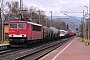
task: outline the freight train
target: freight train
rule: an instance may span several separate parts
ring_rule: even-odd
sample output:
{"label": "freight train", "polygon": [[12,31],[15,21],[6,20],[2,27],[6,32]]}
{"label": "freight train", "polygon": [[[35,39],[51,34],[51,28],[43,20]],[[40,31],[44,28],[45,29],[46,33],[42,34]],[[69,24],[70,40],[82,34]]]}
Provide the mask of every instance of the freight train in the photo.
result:
{"label": "freight train", "polygon": [[8,25],[9,29],[9,32],[8,37],[9,35],[9,41],[10,45],[27,45],[25,46],[32,44],[34,44],[36,42],[41,42],[48,41],[53,39],[57,39],[60,38],[60,30],[54,27],[49,27],[43,26],[40,24],[35,23],[27,21],[23,21],[19,20],[17,21],[10,21]]}
{"label": "freight train", "polygon": [[17,21],[10,21],[8,25],[9,29],[9,35],[8,33],[9,38],[9,41],[10,45],[29,45],[33,43],[34,42],[38,42],[50,39],[57,38],[58,38],[60,33],[59,34],[59,30],[53,27],[49,27],[43,26],[40,24],[35,23],[26,21],[22,21],[21,20]]}

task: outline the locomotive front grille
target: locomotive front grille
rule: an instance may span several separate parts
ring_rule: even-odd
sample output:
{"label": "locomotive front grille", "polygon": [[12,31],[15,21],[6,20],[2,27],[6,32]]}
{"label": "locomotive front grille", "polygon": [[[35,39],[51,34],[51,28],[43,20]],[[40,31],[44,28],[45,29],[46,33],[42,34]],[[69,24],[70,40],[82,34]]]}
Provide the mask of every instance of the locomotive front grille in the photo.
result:
{"label": "locomotive front grille", "polygon": [[14,38],[9,38],[9,43],[13,45],[21,45],[26,43],[27,40],[24,36],[23,38],[13,37]]}

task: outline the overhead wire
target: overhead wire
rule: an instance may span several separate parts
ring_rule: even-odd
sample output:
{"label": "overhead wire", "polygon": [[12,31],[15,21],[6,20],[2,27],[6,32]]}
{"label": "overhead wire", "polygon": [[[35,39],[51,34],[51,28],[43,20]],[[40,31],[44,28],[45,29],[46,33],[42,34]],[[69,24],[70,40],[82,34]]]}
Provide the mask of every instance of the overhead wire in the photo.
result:
{"label": "overhead wire", "polygon": [[61,11],[61,13],[62,13],[67,16],[76,20],[82,22],[80,20],[68,15],[65,13]]}
{"label": "overhead wire", "polygon": [[47,7],[48,6],[46,6],[39,0],[37,1],[43,6],[49,10]]}

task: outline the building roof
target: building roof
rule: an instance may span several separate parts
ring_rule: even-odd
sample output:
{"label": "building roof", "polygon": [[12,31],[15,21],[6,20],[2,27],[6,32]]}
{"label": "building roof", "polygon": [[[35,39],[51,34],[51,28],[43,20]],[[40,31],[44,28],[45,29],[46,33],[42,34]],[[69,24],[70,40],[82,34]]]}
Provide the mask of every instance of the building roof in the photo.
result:
{"label": "building roof", "polygon": [[28,18],[24,18],[20,19],[17,17],[12,17],[10,18],[4,22],[4,25],[6,25],[11,21],[19,21],[17,20],[27,21],[31,22],[32,20]]}
{"label": "building roof", "polygon": [[4,22],[4,24],[8,24],[9,21],[15,21],[20,19],[16,17],[12,17],[10,18]]}

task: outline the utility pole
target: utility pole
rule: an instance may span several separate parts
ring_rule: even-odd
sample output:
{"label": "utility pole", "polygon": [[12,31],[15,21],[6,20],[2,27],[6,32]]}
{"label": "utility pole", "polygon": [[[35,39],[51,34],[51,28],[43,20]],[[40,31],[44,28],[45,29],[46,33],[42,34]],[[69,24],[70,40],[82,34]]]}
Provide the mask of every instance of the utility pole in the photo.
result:
{"label": "utility pole", "polygon": [[[1,28],[2,26],[1,15],[1,6],[0,8],[0,32],[1,34],[2,32]],[[0,37],[2,37],[2,35],[0,34]],[[2,38],[0,38],[0,40],[2,40]]]}
{"label": "utility pole", "polygon": [[39,13],[39,25],[40,23],[40,11],[38,11]]}
{"label": "utility pole", "polygon": [[31,10],[31,21],[33,19],[32,15],[33,13]]}
{"label": "utility pole", "polygon": [[[90,31],[89,27],[89,23],[88,26],[88,41],[89,39],[89,34],[90,36],[89,29]],[[89,20],[90,18],[90,0],[89,1]]]}
{"label": "utility pole", "polygon": [[86,12],[88,15],[88,6],[83,6],[87,8],[87,12]]}
{"label": "utility pole", "polygon": [[47,25],[48,17],[46,20],[46,27]]}
{"label": "utility pole", "polygon": [[0,8],[0,20],[1,18],[1,6]]}
{"label": "utility pole", "polygon": [[85,40],[85,27],[84,16],[84,9],[83,11],[83,20],[82,18],[83,22],[83,34]]}
{"label": "utility pole", "polygon": [[50,11],[51,15],[50,27],[52,26],[52,11]]}
{"label": "utility pole", "polygon": [[24,18],[23,17],[23,0],[20,0],[20,19]]}
{"label": "utility pole", "polygon": [[89,23],[87,21],[88,25],[87,23],[88,29],[87,28],[88,31],[88,41],[89,39]]}
{"label": "utility pole", "polygon": [[20,0],[20,11],[19,9],[20,13],[20,19],[24,18],[23,17],[23,11],[27,11],[28,10],[23,10],[23,0]]}
{"label": "utility pole", "polygon": [[[85,32],[87,31],[88,32],[87,34],[87,38],[89,41],[89,24],[88,23],[87,25],[87,30],[86,27],[86,22],[87,24],[88,22],[88,17],[86,19],[86,16],[84,17],[87,21],[87,22],[86,21],[85,24]],[[87,13],[85,14],[88,14],[88,6],[83,6],[87,8]],[[85,34],[86,37],[86,33]]]}
{"label": "utility pole", "polygon": [[[89,1],[89,14],[90,14],[90,0]],[[89,15],[89,19],[90,19],[90,15]]]}
{"label": "utility pole", "polygon": [[[86,34],[88,27],[88,25],[86,30],[86,23],[88,22],[85,22],[85,35],[86,37],[85,38],[89,39],[87,38]],[[88,6],[83,6],[87,8],[87,10],[86,14],[88,14]],[[85,17],[84,16],[84,18],[85,18]],[[89,36],[89,33],[88,34]]]}
{"label": "utility pole", "polygon": [[[1,2],[1,12],[3,17],[4,14],[3,9],[4,11],[3,6],[3,0]],[[3,38],[3,22],[4,20],[1,16],[2,26],[2,43],[4,41]]]}

